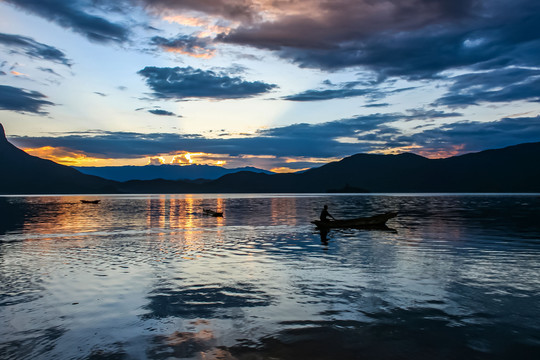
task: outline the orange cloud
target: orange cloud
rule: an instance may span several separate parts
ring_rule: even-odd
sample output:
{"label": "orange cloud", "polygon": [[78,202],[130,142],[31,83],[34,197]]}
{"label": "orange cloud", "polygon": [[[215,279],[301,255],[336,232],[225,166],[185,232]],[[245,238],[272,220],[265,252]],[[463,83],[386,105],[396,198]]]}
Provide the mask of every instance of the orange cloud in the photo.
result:
{"label": "orange cloud", "polygon": [[417,145],[411,145],[409,146],[397,147],[380,150],[368,151],[370,152],[367,153],[372,154],[395,155],[407,152],[419,153],[416,150],[422,149],[422,147]]}
{"label": "orange cloud", "polygon": [[197,27],[205,29],[197,36],[202,37],[206,37],[211,35],[222,34],[220,33],[229,34],[233,28],[227,26],[217,25],[213,23],[207,19],[196,17],[191,17],[180,15],[176,15],[172,16],[166,16],[162,19],[171,23],[176,23],[184,26]]}
{"label": "orange cloud", "polygon": [[372,151],[368,153],[375,154],[383,154],[387,155],[394,154],[399,154],[407,152],[411,152],[425,157],[433,159],[442,158],[446,158],[458,155],[462,153],[465,146],[465,144],[461,144],[457,145],[453,145],[448,148],[427,148],[417,145],[413,145],[401,147],[397,147],[388,149]]}
{"label": "orange cloud", "polygon": [[183,48],[174,47],[162,46],[163,49],[168,52],[178,53],[180,54],[202,59],[209,59],[215,56],[216,49],[206,49],[198,46],[194,46],[187,50]]}
{"label": "orange cloud", "polygon": [[[23,150],[31,155],[50,160],[63,165],[72,166],[91,166],[95,167],[110,166],[134,166],[157,165],[169,164],[182,166],[189,165],[209,165],[235,168],[249,166],[265,169],[278,173],[292,173],[309,169],[306,166],[328,163],[340,159],[326,158],[307,158],[277,157],[273,155],[249,155],[231,156],[227,154],[219,154],[200,152],[178,151],[170,153],[157,154],[153,156],[145,156],[137,158],[113,158],[97,157],[100,155],[86,153],[82,151],[61,147],[44,146],[37,148],[24,148]],[[302,167],[301,169],[282,165],[295,163]]]}
{"label": "orange cloud", "polygon": [[194,165],[192,164],[201,165],[205,165],[224,166],[227,162],[224,155],[206,153],[202,152],[193,153],[187,152],[181,152],[173,155],[170,161],[170,164],[185,165]]}
{"label": "orange cloud", "polygon": [[43,146],[45,147],[33,148],[23,148],[22,150],[33,156],[53,161],[56,163],[68,166],[104,166],[127,165],[144,165],[144,159],[119,159],[101,158],[90,155],[83,152],[61,147]]}
{"label": "orange cloud", "polygon": [[51,160],[57,163],[65,165],[78,165],[83,162],[88,158],[85,154],[81,153],[75,152],[66,148],[58,147],[44,146],[46,147],[32,148],[24,148],[23,150],[29,154],[35,156],[45,159]]}
{"label": "orange cloud", "polygon": [[162,157],[152,157],[148,159],[148,161],[147,165],[160,165],[165,164],[165,159]]}
{"label": "orange cloud", "polygon": [[296,158],[286,158],[285,162],[288,163],[308,162],[310,163],[325,164],[330,162],[337,161],[341,160],[342,158],[333,157],[331,158],[325,158],[305,157],[298,157]]}
{"label": "orange cloud", "polygon": [[208,21],[201,18],[193,17],[189,17],[181,15],[176,15],[172,16],[167,16],[163,17],[163,20],[173,23],[176,23],[182,25],[196,27],[204,27],[208,25],[209,23]]}
{"label": "orange cloud", "polygon": [[465,144],[460,144],[458,145],[454,145],[452,146],[448,149],[423,149],[419,151],[417,151],[417,154],[430,158],[446,158],[462,154],[464,152],[462,151],[465,147]]}
{"label": "orange cloud", "polygon": [[29,75],[22,73],[18,72],[18,71],[13,70],[11,71],[10,72],[10,73],[16,76],[26,76],[26,77]]}
{"label": "orange cloud", "polygon": [[287,167],[275,167],[277,168],[272,168],[269,170],[275,173],[294,173],[296,172],[308,170],[309,168],[296,169],[292,169]]}

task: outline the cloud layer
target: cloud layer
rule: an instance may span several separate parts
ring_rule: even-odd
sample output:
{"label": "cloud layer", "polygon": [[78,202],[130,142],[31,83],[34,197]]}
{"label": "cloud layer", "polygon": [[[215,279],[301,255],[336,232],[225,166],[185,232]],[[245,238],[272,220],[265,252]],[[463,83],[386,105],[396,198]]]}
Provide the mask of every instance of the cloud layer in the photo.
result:
{"label": "cloud layer", "polygon": [[25,112],[39,114],[47,114],[41,109],[46,106],[54,105],[52,102],[45,100],[46,96],[39,92],[35,91],[30,91],[23,89],[6,85],[0,85],[0,110],[10,110],[18,112]]}
{"label": "cloud layer", "polygon": [[[450,85],[448,93],[432,105],[440,106],[463,107],[485,103],[521,100],[537,102],[538,84],[533,69],[540,63],[540,4],[534,0],[517,0],[511,3],[501,0],[391,0],[375,2],[370,0],[305,0],[301,1],[275,0],[229,0],[201,1],[139,0],[135,2],[160,13],[185,13],[202,14],[222,20],[230,25],[227,31],[217,35],[213,40],[182,35],[169,39],[155,36],[153,43],[171,51],[177,51],[196,56],[210,56],[219,42],[268,50],[280,57],[304,67],[332,71],[351,68],[358,68],[373,72],[380,80],[394,77],[411,80],[428,79],[445,80]],[[293,101],[314,101],[347,98],[375,94],[377,87],[359,87],[354,88],[311,89],[282,98]],[[447,71],[469,72],[462,76],[448,76]],[[494,86],[492,80],[498,77],[498,85],[504,89]],[[384,91],[378,91],[379,98],[385,97]],[[527,72],[535,77],[527,79]]]}
{"label": "cloud layer", "polygon": [[[382,76],[401,76],[411,78],[428,78],[448,69],[469,66],[493,68],[511,64],[521,66],[532,65],[538,58],[538,47],[540,43],[537,35],[540,25],[540,4],[531,0],[518,0],[512,3],[494,0],[461,0],[457,1],[437,0],[392,0],[377,2],[366,0],[340,0],[331,2],[320,0],[308,0],[302,2],[304,9],[296,7],[301,2],[267,2],[262,8],[277,14],[275,18],[255,23],[244,23],[229,33],[220,37],[221,41],[267,49],[275,51],[282,57],[297,63],[301,66],[325,69],[336,69],[354,66],[361,66],[377,72]],[[261,2],[251,1],[252,5]]]}
{"label": "cloud layer", "polygon": [[[73,1],[57,0],[3,0],[6,2],[14,5],[21,9],[33,14],[40,16],[61,26],[81,34],[91,40],[98,42],[114,42],[118,43],[127,41],[129,33],[129,29],[126,25],[112,22],[101,16],[93,15],[96,10],[112,10],[113,8],[100,1],[72,0]],[[105,5],[105,9],[101,8]],[[114,9],[118,10],[120,7]]]}
{"label": "cloud layer", "polygon": [[71,66],[71,62],[63,52],[52,46],[40,43],[31,38],[19,35],[12,34],[0,33],[0,44],[3,45],[13,52],[22,51],[23,54],[29,57],[39,59],[46,60],[62,64],[67,66]]}
{"label": "cloud layer", "polygon": [[166,116],[175,116],[177,115],[172,112],[160,109],[149,109],[148,112],[155,115]]}
{"label": "cloud layer", "polygon": [[249,82],[237,77],[233,77],[208,70],[195,69],[191,67],[176,67],[172,68],[168,67],[146,67],[138,72],[145,80],[148,86],[154,91],[153,95],[157,98],[170,99],[200,98],[231,99],[246,98],[265,93],[276,87],[276,85],[268,84],[258,81]]}
{"label": "cloud layer", "polygon": [[169,39],[159,36],[152,37],[151,42],[152,45],[156,45],[169,52],[174,52],[191,56],[193,57],[206,59],[214,56],[215,50],[210,44],[212,42],[207,38],[203,38],[186,35],[180,35],[175,38]]}
{"label": "cloud layer", "polygon": [[89,154],[120,158],[154,157],[163,154],[173,154],[181,151],[210,153],[231,156],[267,156],[301,158],[331,158],[358,153],[388,151],[395,150],[402,152],[408,149],[427,156],[444,156],[512,145],[523,142],[532,142],[540,140],[540,117],[503,118],[499,120],[489,122],[471,121],[462,121],[412,132],[402,130],[397,126],[399,122],[423,119],[427,121],[451,118],[459,114],[417,110],[403,113],[372,114],[318,124],[296,124],[259,131],[255,136],[210,138],[195,134],[188,135],[184,134],[159,133],[145,134],[130,132],[93,132],[89,134],[77,134],[58,137],[14,137],[13,141],[21,147],[36,148],[47,146],[77,149]]}

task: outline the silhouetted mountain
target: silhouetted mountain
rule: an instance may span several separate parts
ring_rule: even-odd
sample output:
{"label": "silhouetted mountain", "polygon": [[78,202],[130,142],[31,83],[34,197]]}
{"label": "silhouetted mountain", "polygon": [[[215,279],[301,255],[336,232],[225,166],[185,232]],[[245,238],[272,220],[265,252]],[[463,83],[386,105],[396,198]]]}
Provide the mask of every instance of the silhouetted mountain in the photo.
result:
{"label": "silhouetted mountain", "polygon": [[373,192],[540,192],[540,143],[528,143],[495,150],[490,150],[442,159],[430,159],[410,153],[391,155],[358,154],[298,174],[281,174],[269,175],[249,173],[240,173],[227,175],[215,181],[205,184],[205,188],[213,192],[231,188],[234,192],[325,192],[350,188]]}
{"label": "silhouetted mountain", "polygon": [[83,174],[72,168],[28,155],[8,142],[0,124],[0,194],[96,193],[262,193],[279,192],[292,193],[349,191],[356,192],[540,192],[540,143],[528,143],[495,150],[490,150],[442,159],[430,159],[408,153],[393,155],[358,154],[301,173],[287,174],[270,174],[242,171],[225,175],[215,180],[177,181],[162,179],[117,182]]}
{"label": "silhouetted mountain", "polygon": [[229,169],[218,166],[202,165],[186,165],[182,166],[176,165],[149,165],[145,166],[118,166],[96,167],[73,167],[85,174],[98,176],[106,179],[118,181],[163,179],[168,180],[187,180],[206,179],[211,180],[216,179],[224,175],[241,171],[248,171],[266,173],[272,173],[268,171],[251,167]]}
{"label": "silhouetted mountain", "polygon": [[19,149],[7,141],[3,127],[0,123],[0,171],[2,175],[0,177],[0,194],[50,194],[55,193],[59,194],[68,193],[107,193],[116,192],[115,183],[98,177],[83,174],[76,170],[70,167],[61,165],[51,161],[32,156]]}

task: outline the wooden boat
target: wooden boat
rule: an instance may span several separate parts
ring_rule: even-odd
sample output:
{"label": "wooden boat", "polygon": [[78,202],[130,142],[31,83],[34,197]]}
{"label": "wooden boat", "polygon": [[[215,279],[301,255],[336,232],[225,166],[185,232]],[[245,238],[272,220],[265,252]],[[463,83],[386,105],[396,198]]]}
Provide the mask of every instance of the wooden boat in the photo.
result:
{"label": "wooden boat", "polygon": [[345,228],[370,228],[383,227],[389,219],[393,218],[397,216],[397,212],[387,212],[389,213],[380,214],[369,217],[363,217],[351,219],[338,220],[330,221],[325,221],[315,220],[311,222],[320,229]]}
{"label": "wooden boat", "polygon": [[81,203],[86,204],[97,204],[101,201],[99,200],[80,200]]}
{"label": "wooden boat", "polygon": [[203,213],[206,215],[216,217],[223,217],[223,212],[217,212],[213,210],[209,209],[203,209]]}

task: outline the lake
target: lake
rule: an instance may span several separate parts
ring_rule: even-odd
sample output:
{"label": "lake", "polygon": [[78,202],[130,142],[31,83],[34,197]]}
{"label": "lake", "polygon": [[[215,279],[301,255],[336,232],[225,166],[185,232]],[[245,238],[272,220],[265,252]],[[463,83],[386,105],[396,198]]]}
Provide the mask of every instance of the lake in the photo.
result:
{"label": "lake", "polygon": [[[540,359],[540,195],[446,195],[442,194],[346,195],[306,194],[296,195],[218,195],[33,196],[0,198],[0,359],[412,359]],[[335,218],[349,218],[393,211],[400,213],[381,230],[342,229],[330,231],[325,240],[312,224],[326,203]],[[203,207],[223,211],[224,217],[203,216]],[[100,204],[82,204],[81,200],[101,199]]]}

